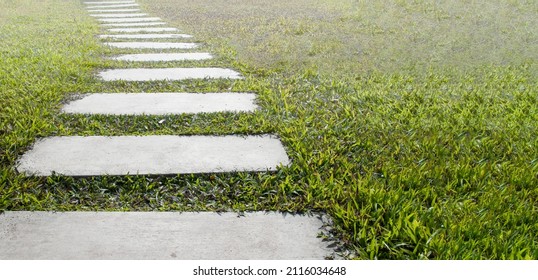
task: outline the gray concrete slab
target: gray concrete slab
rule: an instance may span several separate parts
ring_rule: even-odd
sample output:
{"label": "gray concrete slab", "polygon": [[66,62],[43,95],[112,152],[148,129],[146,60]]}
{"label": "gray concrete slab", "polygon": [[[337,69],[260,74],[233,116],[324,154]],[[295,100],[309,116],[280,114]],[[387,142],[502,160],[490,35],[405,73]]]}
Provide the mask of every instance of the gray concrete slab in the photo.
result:
{"label": "gray concrete slab", "polygon": [[166,23],[164,22],[136,22],[132,23],[115,23],[101,24],[101,26],[106,27],[140,27],[155,26],[166,25]]}
{"label": "gray concrete slab", "polygon": [[184,34],[115,34],[111,35],[99,35],[99,37],[105,39],[109,38],[116,39],[164,39],[185,38],[190,38],[194,37],[192,35]]}
{"label": "gray concrete slab", "polygon": [[104,42],[105,45],[116,48],[131,49],[192,49],[198,47],[198,44],[194,43],[179,43],[157,42]]}
{"label": "gray concrete slab", "polygon": [[131,4],[136,2],[132,0],[125,0],[123,1],[85,1],[84,4],[89,5],[97,5],[118,4]]}
{"label": "gray concrete slab", "polygon": [[156,53],[154,54],[132,54],[124,55],[113,57],[110,59],[121,61],[126,61],[149,62],[155,62],[178,61],[192,61],[205,60],[213,58],[211,54],[207,53]]}
{"label": "gray concrete slab", "polygon": [[82,99],[73,101],[65,105],[61,110],[65,113],[96,114],[117,115],[143,115],[188,114],[222,112],[250,112],[256,110],[255,99],[255,94],[249,93],[240,93],[224,92],[222,93],[102,93],[85,95]]}
{"label": "gray concrete slab", "polygon": [[158,17],[147,17],[145,18],[106,18],[98,19],[99,22],[104,23],[123,23],[142,22],[153,22],[160,21],[162,20]]}
{"label": "gray concrete slab", "polygon": [[127,81],[144,81],[167,80],[203,79],[242,79],[241,75],[237,72],[230,69],[220,68],[133,68],[131,69],[116,69],[103,71],[99,73],[100,78],[106,81],[116,81],[120,80]]}
{"label": "gray concrete slab", "polygon": [[145,13],[122,13],[106,14],[102,13],[104,14],[90,14],[90,16],[100,18],[123,18],[140,17],[144,17],[148,15]]}
{"label": "gray concrete slab", "polygon": [[157,26],[166,25],[166,23],[164,22],[136,22],[132,23],[115,23],[101,24],[101,26],[106,27],[140,27]]}
{"label": "gray concrete slab", "polygon": [[165,32],[178,31],[178,29],[177,28],[169,27],[151,27],[147,28],[142,27],[138,28],[116,28],[108,29],[109,32],[126,33],[133,33],[146,32],[150,33],[154,32],[156,33],[161,32]]}
{"label": "gray concrete slab", "polygon": [[94,9],[101,9],[120,8],[133,7],[137,7],[140,5],[135,3],[134,3],[131,3],[127,4],[116,4],[102,5],[104,4],[88,6],[85,8],[89,10]]}
{"label": "gray concrete slab", "polygon": [[299,259],[315,259],[322,260],[334,252],[317,235],[323,231],[323,223],[318,213],[312,216],[274,212],[247,212],[242,215],[231,212],[218,213],[206,212],[28,212],[10,212],[0,213],[0,259],[7,260],[33,259],[90,260],[120,259],[139,260],[177,259],[192,260],[244,260],[273,259],[280,260]]}
{"label": "gray concrete slab", "polygon": [[278,139],[270,135],[256,136],[187,136],[157,135],[155,136],[116,136],[112,137],[98,136],[80,136],[50,137],[38,140],[31,149],[22,156],[17,165],[17,170],[27,175],[44,176],[49,176],[55,173],[70,176],[90,176],[113,175],[142,174],[177,174],[210,173],[245,171],[249,172],[268,171],[275,171],[279,165],[289,165],[289,160],[283,146]]}
{"label": "gray concrete slab", "polygon": [[88,12],[93,13],[114,13],[131,12],[138,12],[142,10],[138,9],[95,9],[93,10],[88,10]]}

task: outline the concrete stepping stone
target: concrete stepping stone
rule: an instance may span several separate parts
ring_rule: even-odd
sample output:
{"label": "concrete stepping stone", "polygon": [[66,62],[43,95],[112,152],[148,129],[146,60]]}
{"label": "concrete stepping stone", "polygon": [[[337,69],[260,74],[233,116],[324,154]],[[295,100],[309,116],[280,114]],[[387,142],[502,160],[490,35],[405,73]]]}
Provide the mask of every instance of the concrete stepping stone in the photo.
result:
{"label": "concrete stepping stone", "polygon": [[270,135],[254,136],[197,136],[154,135],[150,136],[116,136],[112,137],[100,136],[79,136],[49,137],[37,141],[32,148],[21,157],[18,163],[17,170],[25,175],[44,176],[49,176],[55,173],[70,176],[87,176],[145,174],[157,175],[205,173],[236,172],[242,171],[251,172],[276,171],[279,165],[289,165],[289,160],[283,146],[278,139]]}
{"label": "concrete stepping stone", "polygon": [[166,25],[166,23],[164,22],[135,22],[131,23],[111,23],[101,24],[101,26],[106,27],[142,27],[153,26]]}
{"label": "concrete stepping stone", "polygon": [[192,61],[205,60],[213,58],[211,54],[207,53],[157,53],[153,54],[132,54],[124,55],[113,57],[110,59],[121,61],[149,62],[156,62],[179,61]]}
{"label": "concrete stepping stone", "polygon": [[132,33],[147,32],[151,33],[152,32],[161,32],[178,31],[178,29],[177,28],[169,27],[160,27],[146,28],[140,27],[142,28],[116,28],[108,29],[109,32],[128,33]]}
{"label": "concrete stepping stone", "polygon": [[199,45],[195,43],[179,43],[157,42],[104,42],[103,44],[111,47],[127,49],[191,49],[195,48]]}
{"label": "concrete stepping stone", "polygon": [[102,18],[98,19],[99,22],[106,23],[121,23],[140,22],[151,22],[160,21],[162,20],[158,17],[147,17],[145,18]]}
{"label": "concrete stepping stone", "polygon": [[134,68],[130,69],[116,69],[103,71],[98,74],[105,81],[117,81],[121,80],[126,81],[144,81],[167,80],[203,79],[242,79],[239,73],[230,69],[218,68]]}
{"label": "concrete stepping stone", "polygon": [[138,9],[96,9],[94,10],[88,10],[88,12],[93,13],[113,13],[130,12],[139,12],[142,10]]}
{"label": "concrete stepping stone", "polygon": [[85,8],[89,10],[92,9],[102,9],[117,8],[136,7],[140,6],[139,5],[139,4],[134,3],[131,3],[127,4],[123,4],[101,5],[88,6]]}
{"label": "concrete stepping stone", "polygon": [[322,259],[333,254],[327,243],[316,236],[322,231],[323,223],[319,215],[313,216],[274,212],[247,212],[242,215],[231,212],[218,213],[210,212],[30,212],[23,211],[16,212],[8,211],[0,215],[0,260],[24,259],[101,260],[105,259],[152,260],[168,259],[217,260],[263,260],[268,259],[289,260]]}
{"label": "concrete stepping stone", "polygon": [[110,59],[121,61],[146,62],[156,62],[179,61],[194,61],[212,59],[212,55],[208,53],[156,53],[154,54],[132,54],[124,55],[113,57]]}
{"label": "concrete stepping stone", "polygon": [[137,22],[133,23],[115,23],[101,24],[101,26],[106,27],[140,27],[155,26],[164,25],[167,23],[163,22]]}
{"label": "concrete stepping stone", "polygon": [[123,1],[85,1],[84,4],[88,5],[111,4],[128,4],[135,3],[135,1],[131,0],[125,0]]}
{"label": "concrete stepping stone", "polygon": [[194,37],[192,35],[182,34],[115,34],[113,35],[99,35],[100,38],[104,38],[105,39],[109,38],[116,39],[163,39],[184,38],[190,38]]}
{"label": "concrete stepping stone", "polygon": [[127,13],[123,14],[91,14],[89,15],[93,17],[104,18],[125,18],[138,17],[147,16],[147,14],[145,13]]}
{"label": "concrete stepping stone", "polygon": [[87,95],[81,99],[73,101],[63,107],[62,111],[66,113],[91,114],[122,115],[155,115],[178,114],[188,114],[222,112],[250,112],[256,110],[257,107],[254,102],[256,95],[251,93],[236,93],[229,92],[225,93],[107,93],[91,94]]}

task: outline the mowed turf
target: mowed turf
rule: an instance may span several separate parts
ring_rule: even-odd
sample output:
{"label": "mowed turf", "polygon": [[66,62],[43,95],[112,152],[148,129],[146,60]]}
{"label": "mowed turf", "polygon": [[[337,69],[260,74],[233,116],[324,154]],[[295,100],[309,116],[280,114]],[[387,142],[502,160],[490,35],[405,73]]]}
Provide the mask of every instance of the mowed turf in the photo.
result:
{"label": "mowed turf", "polygon": [[[83,5],[75,1],[0,1],[0,143],[1,147],[0,206],[2,210],[177,210],[239,210],[326,211],[334,221],[332,237],[339,241],[344,255],[351,258],[405,259],[507,259],[538,258],[538,185],[537,34],[538,4],[534,1],[483,1],[440,3],[436,1],[378,1],[318,0],[232,1],[140,0],[143,10],[196,37],[191,42],[205,43],[196,51],[216,53],[216,60],[207,61],[152,63],[103,61],[107,57],[122,53],[99,44],[97,23],[83,12]],[[229,134],[279,134],[292,164],[274,173],[246,173],[166,176],[134,176],[25,178],[15,172],[16,159],[40,137],[76,135],[152,135]],[[61,104],[69,100],[72,93],[123,92],[257,92],[260,110],[252,114],[209,113],[200,115],[115,117],[116,116],[61,115]],[[200,82],[196,80],[142,83],[102,82],[93,74],[111,67],[229,67],[242,73],[245,80]]]}

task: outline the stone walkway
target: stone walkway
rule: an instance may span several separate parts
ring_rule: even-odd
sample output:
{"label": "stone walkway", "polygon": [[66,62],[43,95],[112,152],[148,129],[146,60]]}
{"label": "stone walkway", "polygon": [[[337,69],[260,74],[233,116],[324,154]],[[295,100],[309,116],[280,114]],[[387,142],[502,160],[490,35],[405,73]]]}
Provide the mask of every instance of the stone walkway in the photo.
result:
{"label": "stone walkway", "polygon": [[[241,259],[322,259],[331,252],[317,236],[322,226],[319,217],[300,215],[293,216],[274,213],[247,213],[245,218],[233,213],[188,213],[152,212],[148,213],[82,212],[8,212],[0,218],[0,251],[0,258],[49,259]],[[76,136],[50,137],[38,140],[19,160],[17,170],[29,176],[49,176],[54,173],[70,176],[97,176],[142,174],[159,175],[227,172],[271,172],[290,163],[284,147],[276,135],[234,135],[212,136],[193,135],[189,136],[163,135],[131,136]],[[81,99],[67,103],[61,111],[66,114],[115,115],[139,115],[192,114],[213,112],[252,112],[256,110],[255,93],[214,92],[210,93],[127,93],[98,93],[83,95]],[[132,7],[139,8],[135,1],[85,1],[88,10],[101,23],[108,33],[100,35],[103,40],[114,39],[114,42],[102,42],[110,47],[140,49],[194,49],[199,45],[176,41],[193,37],[187,34],[178,34],[175,27],[139,27],[148,24],[162,23],[159,17],[146,17],[145,13],[133,13]],[[104,81],[134,81],[141,82],[161,80],[210,79],[242,79],[241,74],[231,69],[210,67],[194,68],[149,68],[104,69],[97,75]],[[138,61],[150,64],[159,61],[186,61],[214,58],[210,53],[161,53],[147,52],[108,58],[121,61]],[[122,39],[143,39],[139,42],[117,42]],[[122,28],[106,29],[120,24]],[[151,42],[155,39],[172,41]]]}

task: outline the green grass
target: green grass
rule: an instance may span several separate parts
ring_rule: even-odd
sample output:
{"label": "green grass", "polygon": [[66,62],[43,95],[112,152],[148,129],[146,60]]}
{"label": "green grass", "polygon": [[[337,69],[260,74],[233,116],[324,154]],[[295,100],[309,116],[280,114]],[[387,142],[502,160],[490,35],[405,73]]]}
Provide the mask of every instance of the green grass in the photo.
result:
{"label": "green grass", "polygon": [[[245,74],[245,81],[202,81],[131,83],[101,83],[92,75],[97,69],[148,65],[141,63],[106,62],[103,57],[126,52],[104,48],[94,36],[101,32],[76,1],[45,0],[40,2],[0,0],[0,165],[0,210],[104,210],[245,211],[250,210],[325,211],[333,218],[332,232],[350,259],[538,259],[538,112],[537,53],[538,3],[534,1],[362,1],[340,0],[255,1],[227,0],[197,1],[175,0],[139,0],[145,10],[196,37],[192,41],[204,43],[203,50],[219,55],[215,61],[160,64],[164,66],[230,66]],[[52,177],[46,178],[25,178],[14,171],[17,158],[38,138],[55,135],[233,134],[274,133],[280,136],[293,163],[275,173],[246,173],[169,176],[116,176],[89,178]],[[61,103],[73,97],[73,93],[143,91],[222,91],[226,90],[258,92],[261,110],[254,114],[214,114],[167,116],[112,117],[59,114]]]}

